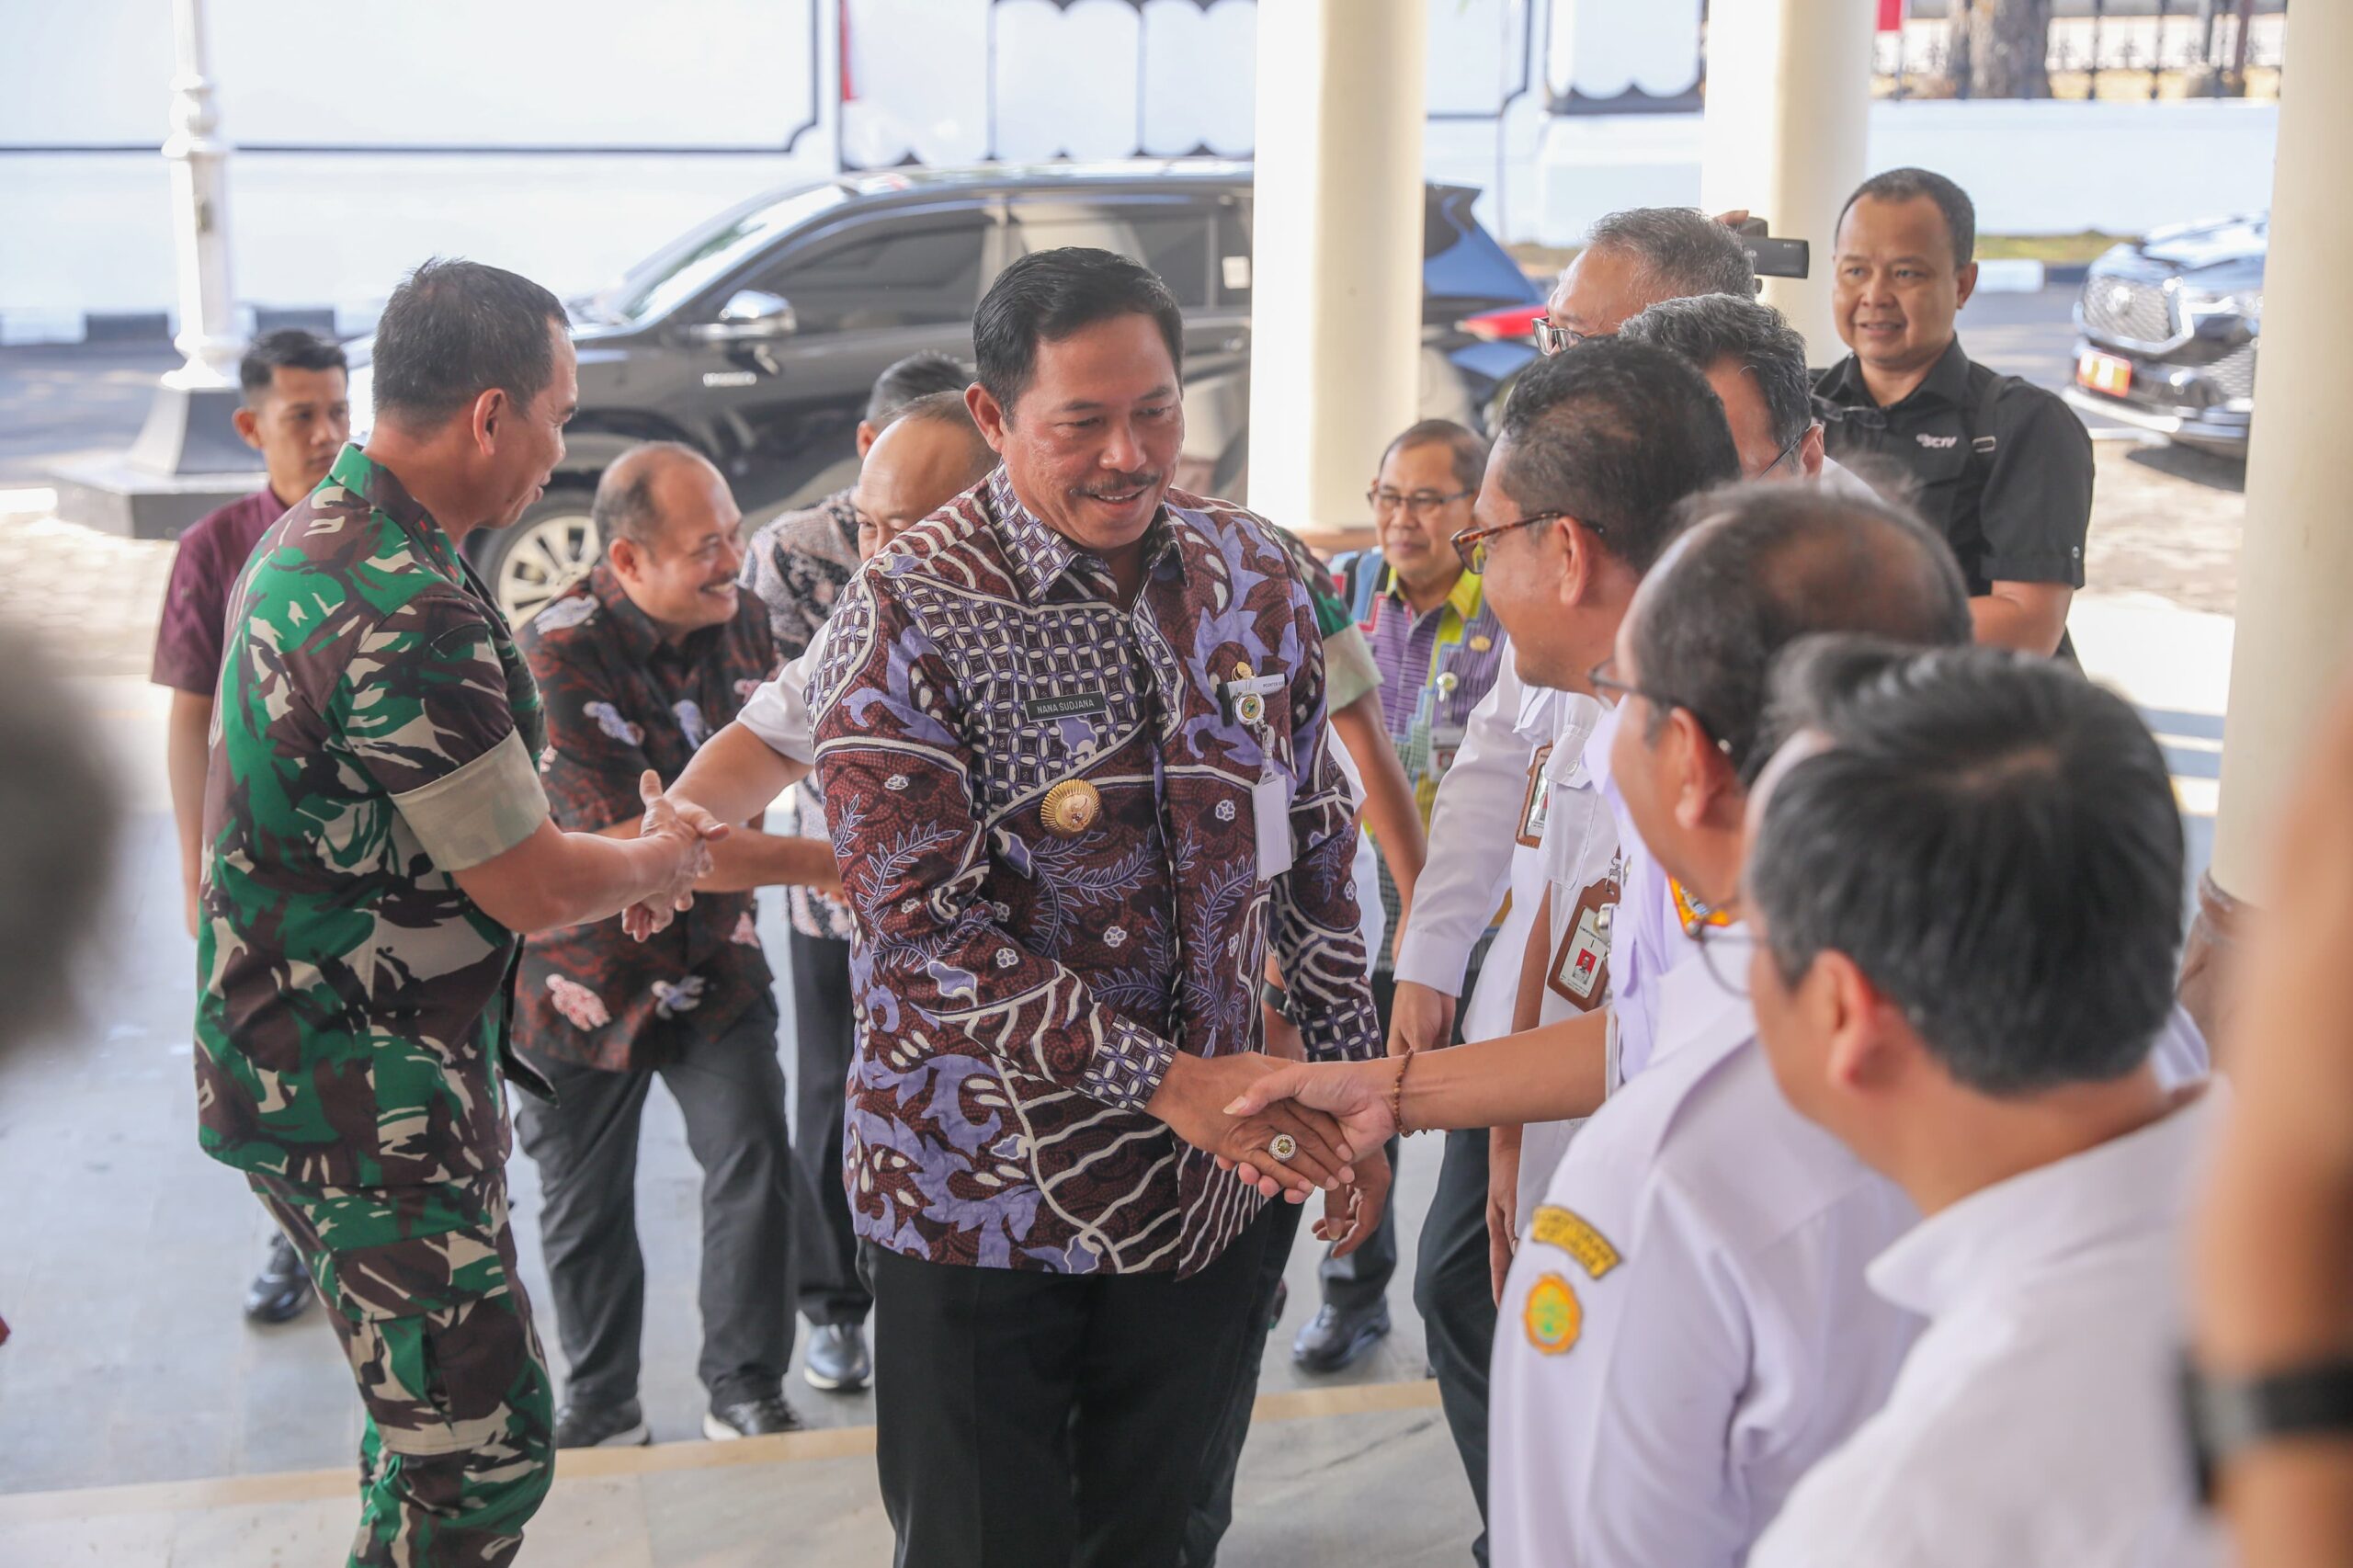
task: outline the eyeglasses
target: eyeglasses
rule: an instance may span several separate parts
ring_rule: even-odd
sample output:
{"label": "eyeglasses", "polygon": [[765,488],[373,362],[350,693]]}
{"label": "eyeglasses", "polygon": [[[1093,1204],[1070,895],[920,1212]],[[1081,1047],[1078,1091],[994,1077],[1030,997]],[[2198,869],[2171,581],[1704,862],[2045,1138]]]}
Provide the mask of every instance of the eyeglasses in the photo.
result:
{"label": "eyeglasses", "polygon": [[1604,537],[1605,530],[1599,526],[1579,519],[1568,512],[1556,510],[1531,514],[1511,522],[1486,527],[1462,529],[1451,536],[1450,542],[1465,570],[1472,574],[1484,576],[1488,563],[1490,541],[1499,535],[1518,528],[1555,520],[1575,521],[1597,537]]}
{"label": "eyeglasses", "polygon": [[1427,518],[1447,505],[1471,497],[1476,493],[1471,489],[1448,494],[1422,491],[1406,494],[1375,487],[1367,491],[1366,499],[1377,517],[1394,514],[1401,506],[1415,518]]}
{"label": "eyeglasses", "polygon": [[1620,679],[1614,675],[1614,656],[1593,667],[1587,674],[1588,684],[1597,696],[1612,708],[1619,706],[1626,697],[1640,696],[1662,712],[1678,709],[1691,715],[1693,721],[1718,752],[1729,760],[1733,755],[1731,743],[1720,735],[1715,727],[1689,703],[1677,700],[1641,686]]}
{"label": "eyeglasses", "polygon": [[1776,457],[1756,477],[1762,478],[1774,472],[1797,453],[1814,426],[1810,422],[1797,436],[1780,449]]}
{"label": "eyeglasses", "polygon": [[1727,926],[1704,922],[1689,934],[1710,978],[1723,994],[1739,1000],[1749,1000],[1752,995],[1749,965],[1752,949],[1749,940],[1726,938]]}
{"label": "eyeglasses", "polygon": [[1555,324],[1547,317],[1538,317],[1533,327],[1533,340],[1540,353],[1549,357],[1584,341],[1615,336],[1607,333],[1586,333]]}

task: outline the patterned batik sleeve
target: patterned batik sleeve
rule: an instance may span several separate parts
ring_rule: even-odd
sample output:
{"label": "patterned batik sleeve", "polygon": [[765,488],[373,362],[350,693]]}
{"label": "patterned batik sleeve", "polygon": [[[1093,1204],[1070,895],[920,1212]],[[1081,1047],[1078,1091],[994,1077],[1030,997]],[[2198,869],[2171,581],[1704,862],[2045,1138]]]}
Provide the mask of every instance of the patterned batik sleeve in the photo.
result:
{"label": "patterned batik sleeve", "polygon": [[506,675],[482,607],[455,590],[426,593],[393,609],[361,635],[341,679],[336,721],[342,740],[358,764],[392,799],[436,865],[448,873],[468,869],[523,843],[550,814],[549,802],[516,722]]}
{"label": "patterned batik sleeve", "polygon": [[1155,1093],[1176,1051],[1174,1043],[1098,1005],[1076,972],[1029,948],[1000,924],[983,893],[988,864],[951,693],[955,679],[937,647],[877,572],[859,574],[814,645],[810,701],[817,750],[816,772],[845,891],[864,948],[854,971],[877,1052],[905,1067],[940,1048],[926,1043],[942,1031],[961,1037],[955,1050],[986,1051],[1018,1070],[1121,1109],[1140,1109]]}
{"label": "patterned batik sleeve", "polygon": [[544,698],[549,744],[541,760],[540,775],[559,824],[569,831],[598,832],[642,816],[644,807],[638,784],[651,765],[642,748],[643,730],[622,711],[612,692],[596,682],[595,671],[568,648],[557,652],[540,642],[526,645],[529,660]]}
{"label": "patterned batik sleeve", "polygon": [[1274,880],[1270,907],[1270,941],[1311,1060],[1370,1060],[1381,1054],[1381,1037],[1371,996],[1353,871],[1358,839],[1354,809],[1345,777],[1331,751],[1324,659],[1313,610],[1305,593],[1294,597],[1300,643],[1307,652],[1293,687],[1292,735],[1295,784],[1290,817],[1295,854],[1291,869]]}

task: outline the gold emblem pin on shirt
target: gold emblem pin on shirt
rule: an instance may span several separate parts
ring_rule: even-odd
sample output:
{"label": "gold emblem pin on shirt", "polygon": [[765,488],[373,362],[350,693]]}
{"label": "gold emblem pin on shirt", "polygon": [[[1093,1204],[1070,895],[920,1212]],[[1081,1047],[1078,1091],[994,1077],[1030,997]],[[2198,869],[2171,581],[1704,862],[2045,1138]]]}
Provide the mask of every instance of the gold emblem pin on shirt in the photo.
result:
{"label": "gold emblem pin on shirt", "polygon": [[1100,811],[1100,796],[1096,788],[1083,779],[1064,779],[1051,788],[1044,796],[1040,811],[1041,821],[1048,830],[1058,836],[1075,837],[1094,824]]}

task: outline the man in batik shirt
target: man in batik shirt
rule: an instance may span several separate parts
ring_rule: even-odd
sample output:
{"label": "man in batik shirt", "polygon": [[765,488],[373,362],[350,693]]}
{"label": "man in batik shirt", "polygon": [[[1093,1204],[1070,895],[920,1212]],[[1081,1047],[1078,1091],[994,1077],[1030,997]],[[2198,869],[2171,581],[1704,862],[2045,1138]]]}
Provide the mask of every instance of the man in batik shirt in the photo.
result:
{"label": "man in batik shirt", "polygon": [[[542,1177],[541,1231],[569,1375],[555,1429],[558,1448],[643,1443],[651,1435],[637,1395],[645,1279],[633,1211],[639,1121],[654,1077],[660,1076],[683,1113],[688,1143],[703,1170],[699,1374],[709,1397],[703,1434],[720,1439],[793,1429],[799,1422],[779,1391],[793,1341],[788,1296],[796,1179],[777,1042],[778,1017],[750,889],[833,874],[830,848],[818,840],[761,833],[758,820],[717,845],[695,904],[665,930],[639,944],[613,920],[534,937],[527,945],[517,984],[517,1047],[558,1091],[554,1104],[519,1107],[517,1127]],[[634,837],[643,809],[637,784],[649,767],[668,783],[743,705],[777,664],[765,608],[737,588],[741,518],[722,476],[691,448],[659,442],[631,449],[604,471],[593,508],[606,559],[527,625],[519,639],[546,701],[550,743],[539,765],[558,823],[569,829]]]}
{"label": "man in batik shirt", "polygon": [[[1249,514],[1166,489],[1182,435],[1179,309],[1156,277],[1109,252],[1035,252],[1005,270],[976,312],[974,415],[1006,467],[860,571],[816,646],[810,699],[826,810],[858,929],[852,970],[861,1008],[845,1173],[876,1300],[878,1463],[903,1562],[1157,1565],[1174,1562],[1208,1445],[1240,1373],[1272,1195],[1326,1187],[1328,1228],[1370,1229],[1386,1194],[1378,1150],[1344,1152],[1323,1119],[1237,1122],[1222,1108],[1266,1070],[1258,982],[1272,951],[1311,1056],[1367,1060],[1380,1050],[1351,878],[1353,812],[1330,742],[1315,610],[1282,542]],[[1283,1174],[1256,1189],[1220,1167],[1219,1155]]]}

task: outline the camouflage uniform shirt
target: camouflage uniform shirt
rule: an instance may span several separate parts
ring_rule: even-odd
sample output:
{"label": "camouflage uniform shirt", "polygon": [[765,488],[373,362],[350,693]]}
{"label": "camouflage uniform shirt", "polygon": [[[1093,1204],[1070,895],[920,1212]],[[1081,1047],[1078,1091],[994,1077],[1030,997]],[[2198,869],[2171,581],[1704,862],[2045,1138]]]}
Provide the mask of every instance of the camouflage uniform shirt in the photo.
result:
{"label": "camouflage uniform shirt", "polygon": [[538,691],[499,611],[447,535],[387,470],[347,447],[323,484],[265,534],[233,597],[209,768],[196,1062],[201,1147],[227,1165],[309,1186],[382,1187],[461,1180],[499,1167],[509,1144],[497,1078],[504,1025],[502,993],[519,939],[469,900],[453,877],[524,842],[550,814],[533,760],[546,743]]}
{"label": "camouflage uniform shirt", "polygon": [[[730,722],[777,664],[765,608],[745,594],[732,620],[695,631],[672,647],[605,564],[547,606],[518,635],[546,704],[551,744],[540,758],[540,773],[560,827],[595,833],[642,815],[641,776],[650,767],[672,784],[704,741]],[[528,939],[518,979],[515,1040],[528,1055],[617,1071],[657,1067],[691,1037],[718,1039],[772,983],[756,928],[753,893],[703,893],[665,930],[642,943],[628,937],[617,918],[544,933]]]}

